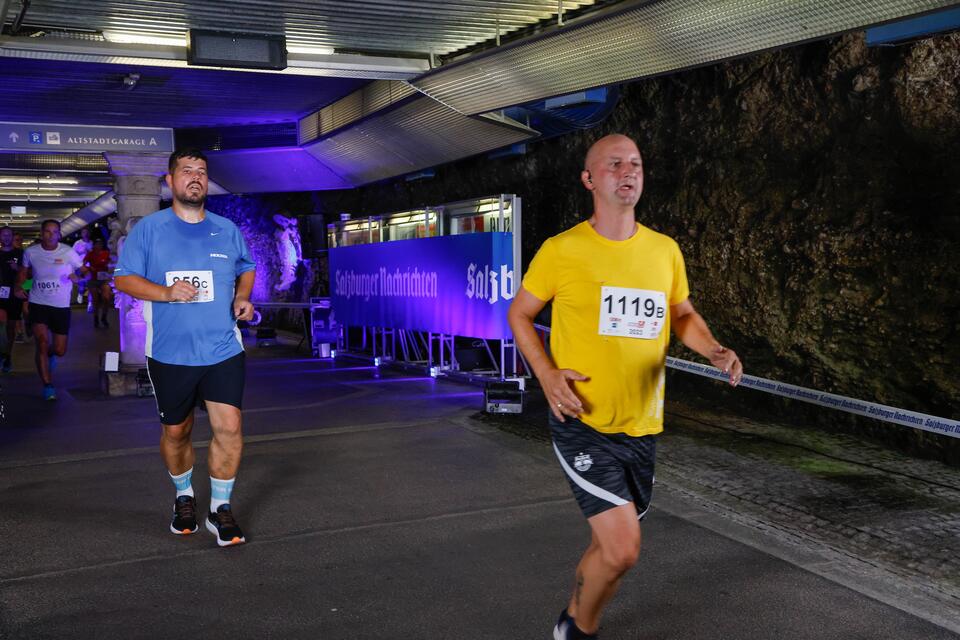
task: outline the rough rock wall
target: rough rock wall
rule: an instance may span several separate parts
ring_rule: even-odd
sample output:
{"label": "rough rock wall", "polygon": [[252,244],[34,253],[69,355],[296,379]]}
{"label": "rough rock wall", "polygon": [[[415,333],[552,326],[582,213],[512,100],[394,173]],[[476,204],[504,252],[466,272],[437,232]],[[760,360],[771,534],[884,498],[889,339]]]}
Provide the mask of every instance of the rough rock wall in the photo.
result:
{"label": "rough rock wall", "polygon": [[[293,302],[307,301],[316,289],[320,287],[319,281],[326,276],[313,261],[305,260],[295,266],[295,279],[292,283],[284,282],[285,265],[281,255],[283,251],[278,239],[278,233],[281,229],[274,219],[274,215],[292,216],[284,206],[285,196],[257,196],[223,195],[210,197],[206,205],[210,210],[232,220],[239,228],[257,265],[255,285],[252,295],[253,301]],[[299,312],[274,310],[268,314],[267,322],[285,328],[300,331],[302,327]]]}
{"label": "rough rock wall", "polygon": [[[390,181],[355,191],[313,194],[315,210],[370,214],[502,192],[518,193],[524,200],[523,247],[526,262],[547,237],[585,218],[590,202],[577,181],[583,155],[592,140],[608,132],[622,132],[636,138],[645,157],[646,185],[637,213],[640,221],[675,238],[685,254],[693,301],[720,338],[740,351],[750,373],[855,397],[959,419],[960,381],[960,271],[957,267],[960,228],[960,34],[941,36],[894,48],[867,49],[860,33],[624,86],[621,103],[602,127],[534,144],[527,156],[496,160],[472,159],[439,168],[435,179],[421,182]],[[955,441],[908,432],[921,448],[956,448]],[[828,420],[856,422],[830,411]]]}

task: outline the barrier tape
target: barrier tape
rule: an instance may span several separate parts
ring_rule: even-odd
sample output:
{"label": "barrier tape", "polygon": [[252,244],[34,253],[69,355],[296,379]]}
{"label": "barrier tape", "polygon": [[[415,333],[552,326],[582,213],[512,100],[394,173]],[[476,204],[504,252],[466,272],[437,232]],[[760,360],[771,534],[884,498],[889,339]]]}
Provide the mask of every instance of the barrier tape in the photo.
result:
{"label": "barrier tape", "polygon": [[[957,438],[960,438],[960,421],[938,417],[847,397],[749,375],[743,375],[740,385],[750,388],[817,405],[887,422]],[[667,357],[667,367],[723,381],[728,380],[728,376],[715,367],[677,358]]]}
{"label": "barrier tape", "polygon": [[[929,415],[847,397],[749,375],[743,375],[739,384],[746,387],[858,415],[951,437],[960,438],[960,421]],[[668,356],[666,360],[667,367],[727,382],[730,377],[715,367]],[[550,333],[550,327],[535,323],[534,328],[546,335]]]}

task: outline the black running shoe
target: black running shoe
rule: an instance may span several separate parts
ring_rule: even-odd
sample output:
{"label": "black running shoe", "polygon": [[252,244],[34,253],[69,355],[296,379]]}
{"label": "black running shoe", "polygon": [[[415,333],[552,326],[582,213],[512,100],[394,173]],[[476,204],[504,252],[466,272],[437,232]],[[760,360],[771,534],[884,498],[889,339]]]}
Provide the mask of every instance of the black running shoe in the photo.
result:
{"label": "black running shoe", "polygon": [[234,518],[229,504],[223,504],[218,507],[216,513],[210,512],[206,522],[206,528],[212,533],[217,536],[217,542],[220,547],[235,545],[244,543],[245,539],[241,529],[236,522]]}
{"label": "black running shoe", "polygon": [[178,535],[188,535],[194,533],[198,530],[198,524],[196,520],[195,509],[195,502],[194,497],[188,495],[178,496],[175,502],[174,511],[174,515],[170,527],[171,532]]}

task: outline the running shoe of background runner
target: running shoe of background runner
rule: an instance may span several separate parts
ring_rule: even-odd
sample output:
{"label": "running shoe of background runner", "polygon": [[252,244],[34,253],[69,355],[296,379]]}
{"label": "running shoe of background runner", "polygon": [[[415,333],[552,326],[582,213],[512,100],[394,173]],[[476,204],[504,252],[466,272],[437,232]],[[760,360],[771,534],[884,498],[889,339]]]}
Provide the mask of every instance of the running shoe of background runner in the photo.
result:
{"label": "running shoe of background runner", "polygon": [[56,394],[55,387],[51,384],[44,385],[43,396],[44,400],[49,401],[54,401],[57,399]]}
{"label": "running shoe of background runner", "polygon": [[221,547],[245,543],[245,538],[239,526],[234,519],[229,503],[218,506],[216,513],[211,512],[206,521],[206,528],[212,533],[217,536],[217,543]]}

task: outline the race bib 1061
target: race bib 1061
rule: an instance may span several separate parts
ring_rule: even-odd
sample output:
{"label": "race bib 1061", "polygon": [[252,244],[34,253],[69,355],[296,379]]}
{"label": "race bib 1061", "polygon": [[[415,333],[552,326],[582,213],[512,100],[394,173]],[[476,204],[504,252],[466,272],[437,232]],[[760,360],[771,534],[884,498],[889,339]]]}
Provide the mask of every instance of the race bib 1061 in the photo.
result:
{"label": "race bib 1061", "polygon": [[211,270],[202,270],[186,271],[172,271],[166,272],[166,282],[167,286],[171,286],[178,281],[185,281],[197,288],[198,292],[193,299],[186,301],[191,303],[204,302],[210,302],[214,300],[214,289],[213,274]]}
{"label": "race bib 1061", "polygon": [[604,286],[601,290],[599,329],[599,335],[616,336],[643,339],[654,339],[658,338],[666,322],[667,305],[665,292],[660,291]]}

